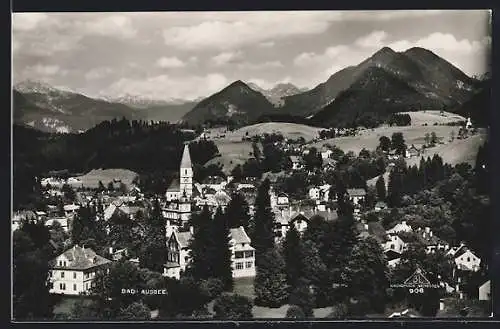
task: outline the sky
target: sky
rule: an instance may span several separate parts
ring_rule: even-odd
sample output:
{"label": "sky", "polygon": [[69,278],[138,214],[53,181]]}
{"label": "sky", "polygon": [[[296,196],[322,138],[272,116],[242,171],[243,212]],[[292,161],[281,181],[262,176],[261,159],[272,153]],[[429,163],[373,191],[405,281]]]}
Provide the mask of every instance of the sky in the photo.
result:
{"label": "sky", "polygon": [[290,82],[301,88],[312,88],[346,66],[358,64],[386,45],[399,52],[415,46],[427,48],[450,62],[469,75],[483,74],[486,70],[491,47],[490,10],[427,10],[415,11],[289,11],[219,12],[53,13],[14,13],[12,22],[13,82],[35,80],[95,97],[118,97],[126,95],[137,95],[157,99],[194,99],[207,96],[220,90],[235,80],[255,83],[266,90],[281,82]]}

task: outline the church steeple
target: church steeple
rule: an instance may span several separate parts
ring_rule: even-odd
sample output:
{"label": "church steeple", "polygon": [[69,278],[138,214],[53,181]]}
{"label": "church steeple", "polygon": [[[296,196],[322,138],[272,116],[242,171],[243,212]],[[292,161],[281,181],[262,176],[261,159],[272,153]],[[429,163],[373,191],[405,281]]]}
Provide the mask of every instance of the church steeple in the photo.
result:
{"label": "church steeple", "polygon": [[184,148],[182,157],[180,165],[180,197],[186,197],[190,199],[192,195],[193,183],[193,174],[192,165],[191,161],[189,147],[187,143]]}
{"label": "church steeple", "polygon": [[187,143],[184,148],[180,166],[180,168],[191,168],[192,166],[190,155],[189,147]]}

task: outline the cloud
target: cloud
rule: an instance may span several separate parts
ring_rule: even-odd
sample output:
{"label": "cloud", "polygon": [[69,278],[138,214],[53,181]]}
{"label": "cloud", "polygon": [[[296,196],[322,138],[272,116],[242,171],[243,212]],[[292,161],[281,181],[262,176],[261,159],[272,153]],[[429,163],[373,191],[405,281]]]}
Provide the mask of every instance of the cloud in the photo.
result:
{"label": "cloud", "polygon": [[121,78],[110,86],[108,89],[102,91],[101,94],[117,97],[128,94],[131,95],[139,95],[156,99],[172,98],[189,99],[195,99],[202,96],[204,97],[220,90],[228,84],[228,80],[224,75],[217,73],[213,73],[203,76],[185,76],[175,77],[167,75],[160,75],[142,79]]}
{"label": "cloud", "polygon": [[101,79],[112,73],[113,71],[111,68],[107,67],[98,67],[100,68],[96,68],[92,69],[85,74],[85,79],[88,80],[96,80]]}
{"label": "cloud", "polygon": [[276,43],[272,41],[266,41],[268,42],[263,42],[259,43],[259,46],[265,48],[267,48],[274,47]]}
{"label": "cloud", "polygon": [[211,58],[211,62],[216,66],[223,66],[235,61],[241,58],[242,54],[241,50],[236,52],[224,52],[217,55]]}
{"label": "cloud", "polygon": [[294,65],[300,67],[306,67],[332,61],[340,56],[340,55],[345,56],[350,49],[347,45],[339,45],[337,46],[328,47],[323,53],[319,54],[312,52],[308,52],[302,53],[295,57],[293,61]]}
{"label": "cloud", "polygon": [[327,19],[336,16],[335,12],[253,12],[238,15],[225,16],[219,15],[211,19],[190,26],[172,27],[163,30],[164,41],[167,45],[186,50],[209,49],[227,50],[253,44],[271,41],[292,36],[317,34],[325,32],[331,23]]}
{"label": "cloud", "polygon": [[186,66],[187,65],[176,57],[161,57],[161,58],[157,60],[156,65],[162,68],[181,68]]}
{"label": "cloud", "polygon": [[481,40],[475,40],[471,41],[467,39],[458,40],[454,35],[437,32],[415,41],[401,40],[393,42],[389,46],[396,51],[402,51],[412,47],[421,47],[433,50],[442,50],[462,53],[469,54],[481,51],[490,46],[491,41],[491,37],[486,37]]}
{"label": "cloud", "polygon": [[34,30],[42,23],[48,20],[48,15],[44,13],[14,13],[12,16],[12,27],[14,31],[30,31]]}
{"label": "cloud", "polygon": [[274,87],[278,84],[283,83],[291,83],[292,81],[291,77],[289,76],[284,77],[284,78],[272,81],[264,79],[258,78],[252,78],[245,80],[248,82],[256,84],[257,86],[266,90],[272,89]]}
{"label": "cloud", "polygon": [[88,35],[97,35],[117,37],[126,39],[136,37],[137,31],[132,25],[131,18],[123,15],[112,15],[110,16],[106,16],[100,17],[95,20],[91,20],[83,22],[76,22],[75,26],[77,31],[81,31],[81,33]]}
{"label": "cloud", "polygon": [[360,47],[367,48],[376,48],[383,47],[384,45],[384,41],[387,39],[388,35],[385,31],[374,31],[368,35],[358,38],[355,42],[356,45]]}
{"label": "cloud", "polygon": [[281,68],[285,66],[279,61],[265,61],[267,62],[257,63],[249,63],[251,62],[240,63],[238,66],[239,69],[244,70],[263,70]]}
{"label": "cloud", "polygon": [[48,80],[56,76],[64,76],[68,74],[68,70],[63,69],[57,65],[52,65],[34,64],[36,65],[29,66],[24,69],[22,73],[22,78],[28,78],[42,80]]}

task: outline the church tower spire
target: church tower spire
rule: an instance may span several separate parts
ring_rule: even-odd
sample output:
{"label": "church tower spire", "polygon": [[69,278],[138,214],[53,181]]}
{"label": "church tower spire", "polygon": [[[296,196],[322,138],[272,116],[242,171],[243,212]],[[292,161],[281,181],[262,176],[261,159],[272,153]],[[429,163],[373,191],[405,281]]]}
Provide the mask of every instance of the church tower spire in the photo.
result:
{"label": "church tower spire", "polygon": [[181,161],[180,166],[180,195],[182,198],[185,194],[185,197],[190,198],[192,197],[193,181],[193,173],[191,160],[189,148],[189,144],[185,144]]}

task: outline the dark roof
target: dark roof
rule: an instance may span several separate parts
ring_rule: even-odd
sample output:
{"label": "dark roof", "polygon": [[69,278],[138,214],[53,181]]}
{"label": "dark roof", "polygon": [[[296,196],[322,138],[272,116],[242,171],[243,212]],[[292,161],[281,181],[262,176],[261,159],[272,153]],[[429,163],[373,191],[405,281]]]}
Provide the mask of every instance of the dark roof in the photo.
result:
{"label": "dark roof", "polygon": [[177,240],[181,248],[187,248],[192,237],[192,235],[190,231],[186,231],[188,232],[175,232],[175,234],[177,238]]}
{"label": "dark roof", "polygon": [[[61,267],[56,263],[56,259],[52,260],[52,268],[57,269],[64,269],[83,270],[111,263],[111,261],[103,257],[98,255],[91,249],[82,247],[76,245],[62,253],[68,260],[69,262],[68,266]],[[57,256],[60,257],[61,255]]]}
{"label": "dark roof", "polygon": [[178,178],[174,178],[171,183],[167,190],[167,192],[173,192],[180,191],[180,182]]}

